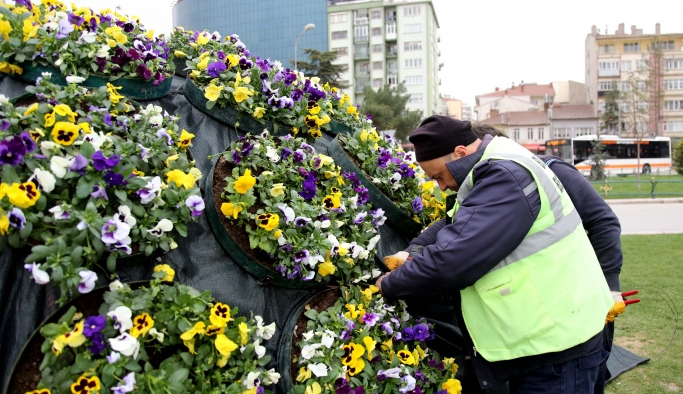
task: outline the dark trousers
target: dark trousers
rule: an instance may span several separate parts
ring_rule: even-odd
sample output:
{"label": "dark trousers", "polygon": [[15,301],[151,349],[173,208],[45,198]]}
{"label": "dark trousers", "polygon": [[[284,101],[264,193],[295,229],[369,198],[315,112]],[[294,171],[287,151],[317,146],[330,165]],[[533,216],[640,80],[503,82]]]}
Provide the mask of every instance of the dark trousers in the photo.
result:
{"label": "dark trousers", "polygon": [[[603,394],[605,389],[606,383],[611,377],[611,375],[607,367],[607,357],[600,366],[598,378],[595,385],[594,394]],[[611,353],[613,341],[614,329],[614,322],[609,322],[611,323],[606,324],[603,331],[604,337],[604,348],[607,352]]]}
{"label": "dark trousers", "polygon": [[536,369],[509,382],[511,394],[590,394],[594,393],[596,382],[598,378],[600,367],[610,354],[602,348],[601,350],[589,355],[563,363]]}

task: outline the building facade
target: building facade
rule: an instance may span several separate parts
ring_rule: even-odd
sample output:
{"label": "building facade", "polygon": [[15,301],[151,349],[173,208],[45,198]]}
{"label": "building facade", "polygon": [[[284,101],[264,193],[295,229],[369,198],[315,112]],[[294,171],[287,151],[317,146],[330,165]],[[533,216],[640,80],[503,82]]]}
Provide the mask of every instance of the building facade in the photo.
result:
{"label": "building facade", "polygon": [[438,21],[431,0],[328,0],[329,49],[340,54],[337,64],[347,65],[347,70],[341,78],[350,86],[347,92],[356,104],[362,104],[364,100],[363,88],[368,87],[377,89],[387,84],[392,87],[403,81],[410,99],[406,107],[410,111],[421,110],[424,117],[442,113],[442,102],[439,96],[439,77]]}
{"label": "building facade", "polygon": [[450,95],[442,95],[442,104],[441,114],[460,120],[463,120],[463,104],[461,100],[452,98]]}
{"label": "building facade", "polygon": [[550,125],[550,132],[546,139],[571,138],[580,136],[596,134],[598,129],[598,118],[593,107],[587,104],[577,105],[555,104],[548,110],[548,118]]}
{"label": "building facade", "polygon": [[462,105],[462,120],[465,121],[471,121],[473,120],[472,115],[472,107],[470,104],[464,103]]}
{"label": "building facade", "polygon": [[[683,33],[673,33],[661,34],[660,25],[656,24],[654,34],[643,34],[643,30],[632,26],[630,34],[625,31],[623,23],[613,34],[601,34],[594,25],[585,40],[585,79],[587,99],[598,109],[598,115],[604,111],[607,91],[624,89],[625,83],[631,73],[638,72],[645,79],[650,79],[652,83],[643,87],[648,97],[647,102],[641,104],[647,111],[647,128],[651,135],[669,136],[676,140],[683,137]],[[662,60],[657,69],[656,63],[652,54],[653,42],[661,48]],[[620,112],[629,112],[630,108],[621,102]]]}
{"label": "building facade", "polygon": [[181,0],[173,6],[173,26],[181,26],[188,30],[202,30],[217,31],[223,36],[238,34],[253,55],[280,61],[286,67],[292,67],[295,54],[295,40],[309,22],[315,24],[315,28],[302,34],[298,44],[297,60],[305,60],[303,48],[311,48],[322,51],[328,50],[327,11],[327,4],[325,0],[291,0],[283,1],[261,0]]}
{"label": "building facade", "polygon": [[515,141],[534,153],[539,154],[545,152],[545,141],[550,139],[550,121],[547,111],[526,111],[522,112],[509,112],[498,114],[489,118],[479,122],[481,124],[486,124],[494,127],[507,133],[508,137]]}
{"label": "building facade", "polygon": [[500,89],[496,87],[494,92],[476,96],[476,104],[473,111],[477,114],[477,119],[481,121],[500,114],[510,112],[535,111],[541,111],[547,108],[546,104],[552,104],[555,96],[555,91],[552,84],[541,84],[522,84],[504,89]]}

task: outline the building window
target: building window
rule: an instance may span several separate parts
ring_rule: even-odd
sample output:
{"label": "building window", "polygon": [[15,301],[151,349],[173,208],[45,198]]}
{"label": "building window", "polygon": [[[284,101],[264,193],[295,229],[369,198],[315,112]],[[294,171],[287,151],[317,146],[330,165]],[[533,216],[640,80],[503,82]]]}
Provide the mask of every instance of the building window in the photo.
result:
{"label": "building window", "polygon": [[386,14],[386,21],[388,22],[392,22],[396,21],[396,11],[394,10],[392,11],[387,11]]}
{"label": "building window", "polygon": [[538,131],[538,136],[540,140],[544,140],[544,128],[539,128]]}
{"label": "building window", "polygon": [[367,25],[360,25],[354,27],[354,38],[355,36],[357,40],[367,40],[368,36],[369,29]]}
{"label": "building window", "polygon": [[649,109],[649,103],[645,102],[638,102],[636,106],[638,111],[645,112],[647,112]]}
{"label": "building window", "polygon": [[408,102],[413,103],[419,103],[423,102],[423,94],[421,93],[417,93],[415,94],[411,94]]}
{"label": "building window", "polygon": [[593,128],[591,127],[585,127],[583,128],[576,128],[576,136],[580,136],[593,134]]}
{"label": "building window", "polygon": [[663,51],[673,51],[675,50],[674,41],[672,40],[670,41],[664,41],[657,43],[653,43],[650,47],[650,51],[655,50],[658,46]]}
{"label": "building window", "polygon": [[336,52],[338,56],[339,57],[343,56],[348,55],[348,47],[339,47],[337,48],[332,48],[332,51]]}
{"label": "building window", "polygon": [[666,70],[681,69],[683,69],[683,59],[669,59],[671,60],[666,60],[665,67]]}
{"label": "building window", "polygon": [[422,45],[421,41],[414,41],[412,42],[405,42],[404,45],[404,50],[407,51],[421,50],[422,49]]}
{"label": "building window", "polygon": [[416,23],[418,24],[408,24],[404,25],[404,32],[407,33],[418,33],[422,32],[422,24],[420,23]]}
{"label": "building window", "polygon": [[626,61],[622,61],[621,66],[621,71],[624,72],[628,72],[632,70],[631,68],[632,62],[633,61],[628,60]]}
{"label": "building window", "polygon": [[373,70],[382,70],[383,68],[383,62],[381,61],[375,61],[377,62],[373,62]]}
{"label": "building window", "polygon": [[406,76],[405,84],[408,85],[422,85],[423,83],[423,76],[408,76],[407,78]]}
{"label": "building window", "polygon": [[360,63],[359,66],[359,72],[364,73],[370,72],[369,71],[369,63]]}
{"label": "building window", "polygon": [[599,102],[599,110],[600,112],[604,112],[606,109],[606,103],[604,102]]}
{"label": "building window", "polygon": [[387,71],[395,73],[398,72],[398,65],[397,61],[393,60],[387,62]]}
{"label": "building window", "polygon": [[599,54],[610,54],[615,52],[615,45],[613,44],[608,44],[604,45],[600,45],[599,48]]}
{"label": "building window", "polygon": [[516,140],[519,140],[520,138],[520,130],[519,128],[515,128],[514,131],[514,138],[512,139]]}
{"label": "building window", "polygon": [[348,14],[347,12],[344,12],[340,13],[334,13],[330,14],[330,22],[331,24],[338,23],[344,23],[348,22]]}
{"label": "building window", "polygon": [[382,28],[373,28],[372,31],[372,36],[381,36],[382,34]]}
{"label": "building window", "polygon": [[408,68],[417,68],[422,67],[422,58],[415,58],[413,59],[405,59],[405,67]]}
{"label": "building window", "polygon": [[373,81],[373,87],[382,87],[383,82],[383,78],[374,78]]}
{"label": "building window", "polygon": [[630,53],[636,52],[640,52],[640,43],[624,43],[624,52],[632,52]]}
{"label": "building window", "polygon": [[533,138],[533,128],[528,128],[527,131],[527,138],[530,140],[534,139]]}
{"label": "building window", "polygon": [[664,86],[665,90],[683,90],[683,79],[673,79],[671,80],[665,80],[664,82]]}
{"label": "building window", "polygon": [[388,36],[397,34],[396,33],[396,23],[386,24],[386,33]]}
{"label": "building window", "polygon": [[647,82],[643,81],[639,81],[636,85],[636,89],[641,92],[646,92],[649,90]]}
{"label": "building window", "polygon": [[605,62],[599,62],[599,69],[602,70],[606,70],[619,69],[619,62],[617,61],[609,61]]}
{"label": "building window", "polygon": [[553,128],[553,138],[563,138],[570,137],[571,128]]}
{"label": "building window", "polygon": [[383,44],[375,44],[373,45],[372,46],[372,52],[375,53],[381,53],[383,50]]}
{"label": "building window", "polygon": [[338,39],[344,39],[348,38],[348,31],[334,31],[336,32],[332,32],[332,38],[333,40]]}
{"label": "building window", "polygon": [[606,91],[617,90],[618,88],[618,81],[601,81],[603,82],[599,82],[598,91]]}
{"label": "building window", "polygon": [[390,85],[397,85],[398,83],[398,75],[396,74],[391,74],[387,76],[387,83]]}
{"label": "building window", "polygon": [[679,132],[683,131],[683,121],[665,121],[664,124],[664,132]]}
{"label": "building window", "polygon": [[647,70],[649,66],[647,60],[637,60],[636,63],[637,70],[642,71]]}
{"label": "building window", "polygon": [[404,7],[404,16],[408,17],[417,16],[421,15],[421,7],[419,6],[407,6],[409,7]]}
{"label": "building window", "polygon": [[380,10],[373,10],[371,13],[371,19],[381,19],[382,17],[382,11]]}
{"label": "building window", "polygon": [[665,103],[664,110],[667,111],[678,111],[683,110],[683,100],[666,100]]}

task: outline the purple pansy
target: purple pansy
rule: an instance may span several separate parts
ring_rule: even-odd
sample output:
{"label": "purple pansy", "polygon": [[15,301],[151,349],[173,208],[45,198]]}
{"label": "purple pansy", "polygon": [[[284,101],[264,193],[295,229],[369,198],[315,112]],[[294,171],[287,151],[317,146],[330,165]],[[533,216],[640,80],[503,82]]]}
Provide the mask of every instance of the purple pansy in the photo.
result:
{"label": "purple pansy", "polygon": [[423,341],[423,342],[429,338],[430,332],[429,326],[426,324],[421,323],[414,326],[413,329],[414,338],[417,340]]}
{"label": "purple pansy", "polygon": [[200,216],[205,208],[205,204],[203,199],[200,196],[192,195],[187,198],[185,202],[186,206],[192,210],[192,216],[195,217]]}
{"label": "purple pansy", "polygon": [[163,129],[159,129],[156,133],[156,136],[160,138],[166,138],[167,142],[167,145],[170,146],[174,144],[173,140],[172,138],[164,128],[161,128]]}
{"label": "purple pansy", "polygon": [[24,228],[26,222],[26,218],[21,209],[14,207],[7,215],[9,223],[13,228],[22,229]]}
{"label": "purple pansy", "polygon": [[70,171],[73,171],[78,173],[81,175],[85,175],[85,168],[88,164],[89,163],[88,159],[84,156],[80,154],[79,154],[74,157],[74,160],[70,169]]}
{"label": "purple pansy", "polygon": [[108,170],[114,167],[119,164],[120,160],[120,156],[115,154],[108,158],[103,155],[102,151],[98,151],[94,153],[91,157],[93,161],[93,167],[98,171],[102,171],[106,169]]}
{"label": "purple pansy", "polygon": [[227,67],[225,63],[221,61],[215,61],[217,62],[210,63],[207,68],[207,71],[209,75],[215,78],[219,77],[221,72],[225,71]]}
{"label": "purple pansy", "polygon": [[15,136],[8,140],[4,140],[0,141],[0,164],[4,165],[7,164],[11,166],[14,166],[22,163],[23,156],[27,153],[26,146],[23,141],[19,136]]}
{"label": "purple pansy", "polygon": [[107,193],[105,188],[98,186],[100,185],[96,185],[92,187],[94,191],[90,193],[91,197],[95,198],[96,199],[103,199],[107,201],[108,201],[108,198]]}
{"label": "purple pansy", "polygon": [[88,349],[93,355],[99,355],[102,351],[106,349],[107,344],[106,343],[104,334],[102,332],[98,332],[92,335],[91,340],[92,342]]}
{"label": "purple pansy", "polygon": [[412,208],[415,213],[419,214],[422,212],[423,208],[422,198],[419,196],[417,196],[411,203]]}
{"label": "purple pansy", "polygon": [[88,338],[92,338],[95,334],[101,332],[106,326],[106,316],[96,315],[95,316],[91,316],[87,318],[84,324],[83,334]]}
{"label": "purple pansy", "polygon": [[104,180],[107,185],[111,187],[120,185],[124,182],[124,178],[122,174],[115,173],[115,172],[110,170],[103,176]]}
{"label": "purple pansy", "polygon": [[414,170],[410,168],[408,164],[401,164],[399,170],[397,171],[401,176],[403,178],[413,178],[415,173]]}
{"label": "purple pansy", "polygon": [[35,149],[36,145],[35,141],[33,140],[28,132],[22,132],[19,134],[19,138],[21,139],[25,146],[26,150],[27,153],[31,152]]}
{"label": "purple pansy", "polygon": [[379,315],[375,314],[376,313],[366,312],[360,320],[368,326],[373,326],[378,322],[380,318]]}
{"label": "purple pansy", "polygon": [[69,36],[70,33],[74,31],[74,28],[69,21],[68,18],[62,18],[59,22],[59,26],[56,34],[56,38],[59,39],[63,39]]}
{"label": "purple pansy", "polygon": [[[306,200],[311,200],[315,196],[316,192],[316,185],[317,179],[314,173],[309,173],[303,183],[302,190],[299,195]],[[295,155],[300,151],[295,152]]]}
{"label": "purple pansy", "polygon": [[293,154],[293,158],[294,162],[299,163],[305,160],[306,155],[301,149],[297,149]]}

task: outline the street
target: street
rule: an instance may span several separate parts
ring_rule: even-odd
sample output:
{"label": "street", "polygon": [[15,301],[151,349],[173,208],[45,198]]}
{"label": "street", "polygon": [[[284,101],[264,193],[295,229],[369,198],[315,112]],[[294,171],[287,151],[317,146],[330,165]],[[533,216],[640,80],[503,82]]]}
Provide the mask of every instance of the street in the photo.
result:
{"label": "street", "polygon": [[646,203],[642,204],[615,204],[610,206],[620,220],[622,229],[622,234],[652,234],[675,233],[683,233],[683,203],[675,203],[649,204]]}

